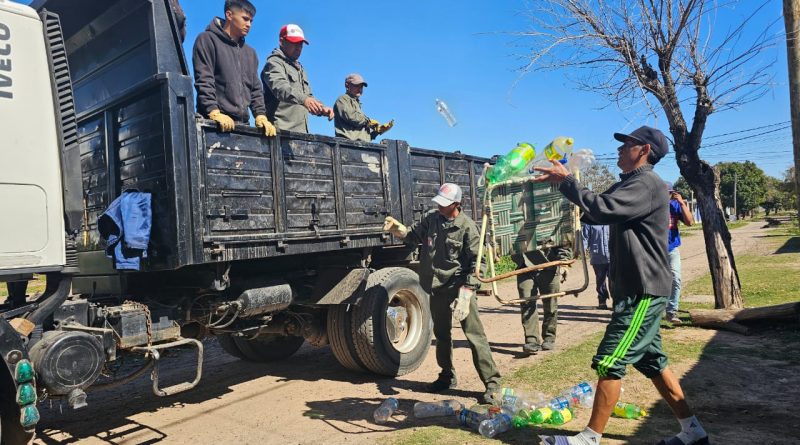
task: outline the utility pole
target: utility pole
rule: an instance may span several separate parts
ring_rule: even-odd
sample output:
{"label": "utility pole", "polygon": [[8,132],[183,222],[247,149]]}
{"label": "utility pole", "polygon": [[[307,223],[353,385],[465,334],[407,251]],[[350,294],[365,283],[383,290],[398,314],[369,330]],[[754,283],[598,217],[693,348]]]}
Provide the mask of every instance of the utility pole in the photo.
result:
{"label": "utility pole", "polygon": [[734,220],[738,220],[737,201],[737,192],[738,176],[738,172],[734,171],[734,188],[733,192],[734,204]]}
{"label": "utility pole", "polygon": [[800,0],[783,0],[783,9],[786,32],[789,83],[790,89],[790,104],[793,140],[793,145],[795,172],[794,182],[797,199],[798,222],[800,223],[800,72],[800,44],[797,39],[800,38]]}

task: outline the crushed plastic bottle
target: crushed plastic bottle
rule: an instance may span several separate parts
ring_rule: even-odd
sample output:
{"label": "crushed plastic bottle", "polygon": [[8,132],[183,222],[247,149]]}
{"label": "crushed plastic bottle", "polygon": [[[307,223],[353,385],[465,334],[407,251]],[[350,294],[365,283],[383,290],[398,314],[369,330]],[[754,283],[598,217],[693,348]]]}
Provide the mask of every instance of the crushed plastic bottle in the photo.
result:
{"label": "crushed plastic bottle", "polygon": [[437,98],[436,97],[435,102],[437,111],[446,121],[449,126],[453,127],[457,124],[457,120],[449,109],[448,105],[443,101]]}
{"label": "crushed plastic bottle", "polygon": [[497,183],[508,179],[521,172],[525,172],[525,167],[536,157],[535,147],[527,142],[520,143],[506,155],[500,158],[491,169],[487,170],[486,177],[488,183]]}
{"label": "crushed plastic bottle", "polygon": [[529,417],[530,423],[537,425],[542,424],[548,422],[553,413],[553,409],[549,407],[541,407],[543,408],[538,408],[530,412]]}
{"label": "crushed plastic bottle", "polygon": [[547,423],[552,425],[559,426],[564,424],[573,420],[574,416],[573,410],[570,408],[565,408],[553,411]]}
{"label": "crushed plastic bottle", "polygon": [[569,167],[572,171],[581,171],[585,170],[592,165],[595,161],[595,156],[592,151],[592,150],[584,148],[576,151],[572,153],[569,157],[568,163]]}
{"label": "crushed plastic bottle", "polygon": [[380,406],[375,410],[373,415],[375,423],[381,424],[386,422],[389,418],[399,406],[398,400],[390,397],[382,402]]}
{"label": "crushed plastic bottle", "polygon": [[468,409],[462,409],[459,414],[459,424],[473,430],[478,429],[480,425],[483,421],[492,417],[487,408],[480,405],[476,405]]}
{"label": "crushed plastic bottle", "polygon": [[635,404],[631,403],[617,402],[614,407],[612,415],[615,417],[630,419],[637,419],[647,415],[646,410],[642,408]]}
{"label": "crushed plastic bottle", "polygon": [[594,394],[592,386],[588,382],[584,381],[576,385],[561,392],[561,396],[571,399],[571,407],[591,407],[594,400]]}
{"label": "crushed plastic bottle", "polygon": [[416,418],[425,418],[443,416],[452,416],[456,414],[456,412],[463,410],[464,408],[463,404],[455,400],[443,400],[445,401],[431,402],[416,402],[413,409]]}
{"label": "crushed plastic bottle", "polygon": [[513,425],[511,416],[509,416],[506,412],[502,412],[490,419],[483,420],[479,425],[478,430],[481,435],[488,438],[492,438],[511,429]]}
{"label": "crushed plastic bottle", "polygon": [[497,391],[493,395],[493,399],[496,405],[509,412],[515,413],[523,409],[531,410],[545,405],[545,397],[542,393],[519,390],[504,387]]}

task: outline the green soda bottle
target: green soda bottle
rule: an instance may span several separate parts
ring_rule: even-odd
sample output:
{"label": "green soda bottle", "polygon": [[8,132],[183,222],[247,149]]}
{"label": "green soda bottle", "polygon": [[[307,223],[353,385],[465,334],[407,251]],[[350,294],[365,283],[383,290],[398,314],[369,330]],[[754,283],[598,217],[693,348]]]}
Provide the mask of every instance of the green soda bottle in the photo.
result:
{"label": "green soda bottle", "polygon": [[559,426],[571,421],[574,417],[571,408],[561,408],[563,409],[553,411],[548,423],[552,425]]}
{"label": "green soda bottle", "polygon": [[548,407],[541,407],[543,408],[538,408],[530,413],[529,420],[530,418],[530,423],[537,425],[547,422],[553,414],[553,410]]}
{"label": "green soda bottle", "polygon": [[506,180],[523,171],[529,162],[535,158],[535,149],[533,145],[524,142],[518,144],[513,150],[503,157],[499,159],[495,165],[486,173],[486,178],[489,183],[497,183]]}
{"label": "green soda bottle", "polygon": [[637,419],[647,415],[646,410],[642,408],[635,404],[631,403],[617,402],[613,410],[613,416],[616,417],[628,419]]}
{"label": "green soda bottle", "polygon": [[522,409],[517,412],[517,414],[512,417],[512,423],[515,428],[522,428],[527,426],[531,423],[530,420],[531,411],[529,410]]}

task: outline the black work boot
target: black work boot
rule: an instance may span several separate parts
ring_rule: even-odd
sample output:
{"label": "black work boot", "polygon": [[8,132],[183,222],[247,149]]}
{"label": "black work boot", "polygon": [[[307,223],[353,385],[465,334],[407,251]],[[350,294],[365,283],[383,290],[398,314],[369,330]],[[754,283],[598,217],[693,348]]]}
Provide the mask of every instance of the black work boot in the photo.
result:
{"label": "black work boot", "polygon": [[440,393],[445,391],[449,389],[453,389],[457,387],[457,379],[454,374],[453,376],[440,375],[435,381],[427,385],[427,392],[434,393]]}

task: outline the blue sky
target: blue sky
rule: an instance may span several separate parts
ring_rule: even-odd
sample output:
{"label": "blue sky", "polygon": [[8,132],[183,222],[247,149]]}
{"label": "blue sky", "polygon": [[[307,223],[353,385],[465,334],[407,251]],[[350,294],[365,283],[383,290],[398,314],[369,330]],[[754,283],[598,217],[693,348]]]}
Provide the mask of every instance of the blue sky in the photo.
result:
{"label": "blue sky", "polygon": [[[395,127],[385,137],[407,140],[412,146],[487,156],[507,153],[517,142],[527,141],[541,147],[558,134],[575,137],[577,148],[590,148],[600,157],[616,156],[617,143],[611,138],[614,131],[631,131],[644,123],[668,130],[664,118],[643,120],[643,115],[635,110],[623,110],[608,104],[602,96],[580,91],[559,72],[528,74],[520,79],[518,69],[524,63],[525,43],[509,33],[528,29],[529,23],[523,12],[536,1],[519,0],[487,1],[472,0],[347,2],[337,1],[302,1],[281,2],[254,0],[258,12],[247,42],[256,49],[261,64],[276,45],[278,30],[284,23],[300,24],[311,44],[305,48],[300,60],[307,69],[315,95],[330,107],[344,90],[344,77],[351,72],[360,72],[370,84],[362,98],[366,114],[381,121],[395,120]],[[737,110],[712,115],[707,125],[706,137],[789,121],[789,108],[785,42],[780,39],[765,57],[776,60],[774,86],[766,96]],[[781,177],[792,161],[790,130],[786,130],[705,151],[710,162],[753,160],[771,176]],[[214,15],[222,15],[223,0],[181,0],[188,17],[188,33],[185,48],[189,56],[196,35],[205,29]],[[778,19],[774,34],[783,33],[781,0],[771,0],[746,36]],[[754,2],[748,0],[728,9],[715,25],[721,32],[752,9]],[[447,102],[459,123],[452,128],[437,114],[434,103],[437,97]],[[656,169],[667,180],[674,181],[679,174],[673,158],[666,158]],[[311,132],[333,136],[333,124],[324,118],[311,118]],[[730,138],[707,138],[716,143]]]}

